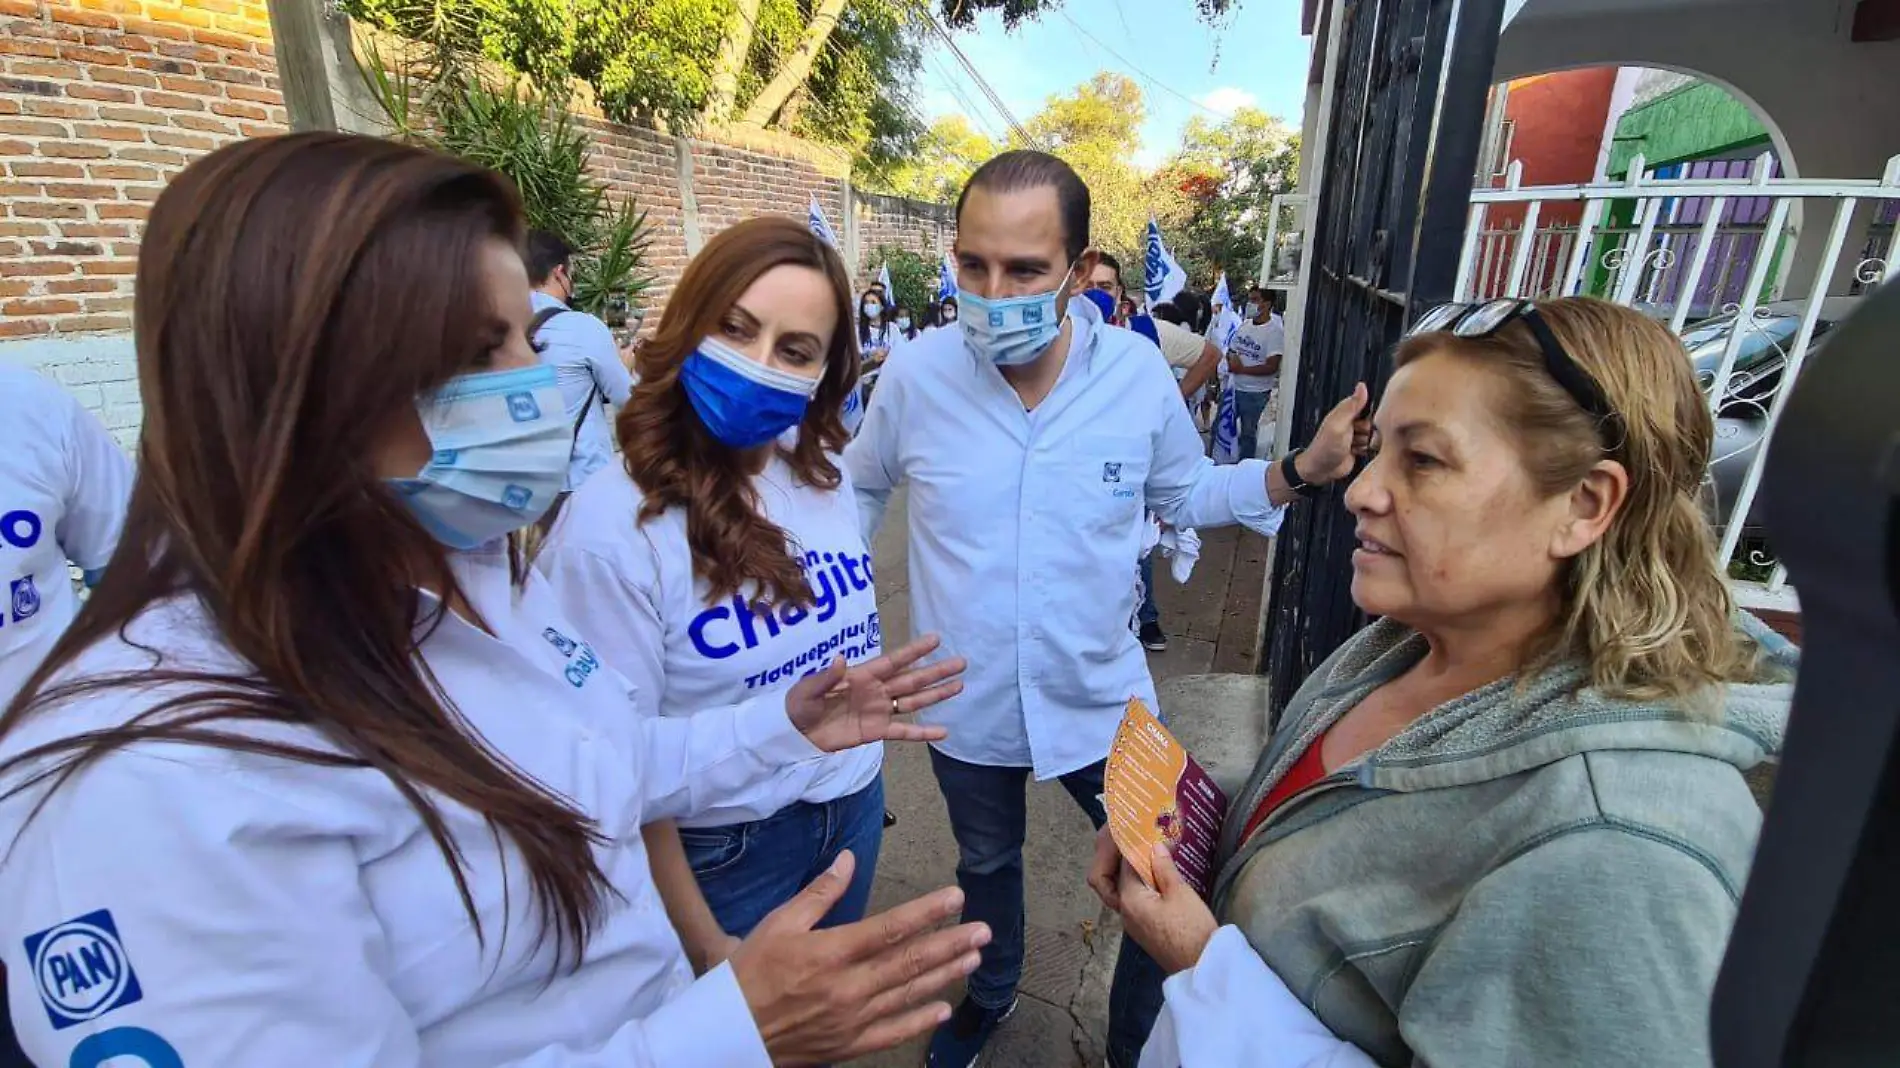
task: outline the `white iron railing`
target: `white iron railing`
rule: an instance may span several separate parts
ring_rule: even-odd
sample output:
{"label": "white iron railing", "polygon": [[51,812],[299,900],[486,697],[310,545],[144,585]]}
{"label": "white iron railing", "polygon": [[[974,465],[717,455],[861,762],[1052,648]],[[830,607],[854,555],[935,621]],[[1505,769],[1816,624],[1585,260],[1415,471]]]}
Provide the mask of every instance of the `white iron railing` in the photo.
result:
{"label": "white iron railing", "polygon": [[[1458,300],[1591,294],[1646,309],[1679,333],[1694,320],[1725,313],[1735,318],[1708,387],[1712,409],[1719,415],[1756,420],[1756,430],[1737,434],[1745,443],[1716,458],[1711,471],[1747,454],[1746,475],[1728,503],[1721,533],[1721,559],[1770,570],[1765,583],[1737,582],[1737,595],[1745,604],[1790,604],[1785,570],[1773,562],[1765,543],[1751,536],[1747,522],[1759,489],[1768,442],[1822,320],[1823,301],[1831,291],[1860,292],[1886,279],[1894,253],[1893,218],[1900,203],[1900,156],[1893,157],[1879,180],[1814,181],[1774,178],[1772,155],[1762,155],[1746,178],[1652,178],[1640,156],[1630,163],[1627,182],[1523,188],[1521,163],[1511,164],[1504,187],[1474,190],[1456,287]],[[1790,219],[1799,203],[1810,227],[1827,220],[1822,254],[1795,307],[1770,315],[1761,305],[1783,297],[1800,238]],[[1751,368],[1736,377],[1737,357],[1745,350],[1769,353],[1767,362],[1779,379],[1771,391],[1746,392],[1765,372]],[[1766,217],[1755,223],[1735,223],[1731,206],[1746,198],[1765,198]],[[1581,204],[1581,222],[1546,226],[1539,219],[1551,205]],[[1498,205],[1522,206],[1522,220],[1487,228],[1487,216]],[[1848,233],[1867,201],[1874,217],[1848,256]],[[1790,339],[1770,330],[1798,314],[1799,325]],[[1687,204],[1701,213],[1694,224],[1677,223]],[[1613,224],[1614,206],[1628,205],[1627,224]],[[1833,203],[1831,219],[1822,206]]]}

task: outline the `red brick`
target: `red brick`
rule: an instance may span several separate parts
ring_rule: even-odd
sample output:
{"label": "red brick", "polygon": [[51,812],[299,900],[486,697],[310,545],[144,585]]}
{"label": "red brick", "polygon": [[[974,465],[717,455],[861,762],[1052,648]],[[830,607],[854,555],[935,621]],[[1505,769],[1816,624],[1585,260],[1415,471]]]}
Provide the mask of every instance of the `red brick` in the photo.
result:
{"label": "red brick", "polygon": [[43,186],[37,183],[8,181],[0,181],[0,201],[22,198],[38,198],[44,195]]}
{"label": "red brick", "polygon": [[10,140],[0,140],[0,157],[7,156],[20,156],[32,154],[33,145],[28,142],[8,139]]}
{"label": "red brick", "polygon": [[166,166],[182,166],[186,161],[186,157],[181,153],[167,149],[157,148],[121,148],[115,152],[115,158],[122,160],[129,160]]}
{"label": "red brick", "polygon": [[148,89],[159,87],[158,77],[141,70],[104,68],[91,71],[94,82],[131,86]]}
{"label": "red brick", "polygon": [[[63,223],[59,225],[60,235],[66,238],[123,238],[131,236],[132,229],[129,225],[120,223]],[[99,291],[81,289],[61,290],[55,289],[54,292],[70,292]]]}
{"label": "red brick", "polygon": [[142,203],[102,203],[94,206],[95,214],[102,219],[144,220],[149,214],[149,205]]}
{"label": "red brick", "polygon": [[86,208],[84,204],[70,203],[27,201],[19,201],[10,205],[14,216],[25,218],[61,219],[80,220],[86,218]]}
{"label": "red brick", "polygon": [[60,298],[25,298],[12,300],[0,305],[0,315],[15,317],[34,315],[59,315],[75,313],[81,311],[81,303],[75,300]]}
{"label": "red brick", "polygon": [[22,18],[38,19],[41,8],[40,4],[34,0],[0,0],[0,15]]}
{"label": "red brick", "polygon": [[80,317],[64,318],[56,321],[56,329],[62,333],[125,330],[131,328],[132,322],[131,317],[126,315],[88,315]]}
{"label": "red brick", "polygon": [[17,160],[8,164],[8,169],[13,176],[19,178],[45,178],[80,179],[86,177],[83,168],[77,164],[22,160]]}
{"label": "red brick", "polygon": [[233,33],[207,29],[194,29],[190,37],[198,43],[239,52],[250,50],[254,43],[250,38]]}
{"label": "red brick", "polygon": [[118,67],[127,66],[128,58],[124,51],[68,45],[59,48],[59,56],[63,59],[77,63]]}
{"label": "red brick", "polygon": [[213,139],[196,134],[185,133],[173,130],[152,129],[149,133],[150,140],[154,143],[164,146],[202,151],[209,151],[218,146]]}
{"label": "red brick", "polygon": [[173,92],[197,96],[214,97],[223,95],[222,88],[216,84],[200,78],[160,75],[159,80],[161,88]]}
{"label": "red brick", "polygon": [[167,41],[155,42],[155,51],[162,56],[202,63],[218,63],[223,55],[219,50],[186,41],[175,42]]}
{"label": "red brick", "polygon": [[274,71],[274,60],[270,57],[241,52],[224,52],[222,61],[227,65],[266,72]]}
{"label": "red brick", "polygon": [[29,277],[52,277],[67,276],[73,273],[73,264],[63,260],[0,260],[0,276]]}
{"label": "red brick", "polygon": [[0,98],[0,115],[17,115],[21,113],[21,110],[19,101]]}
{"label": "red brick", "polygon": [[101,106],[98,110],[98,118],[109,122],[164,126],[167,122],[167,116],[161,112],[147,109]]}
{"label": "red brick", "polygon": [[[134,297],[129,296],[90,297],[83,301],[83,309],[88,314],[119,312],[130,312],[133,308]],[[136,256],[136,246],[132,247]]]}
{"label": "red brick", "polygon": [[136,0],[78,0],[78,6],[85,10],[124,15],[138,15],[143,13],[143,4]]}
{"label": "red brick", "polygon": [[77,124],[74,128],[73,136],[90,139],[142,143],[145,139],[144,131],[136,127],[123,125]]}
{"label": "red brick", "polygon": [[51,332],[51,325],[47,320],[29,319],[0,320],[0,339],[14,338],[32,336]]}
{"label": "red brick", "polygon": [[[210,133],[233,137],[237,132],[235,125],[217,118],[197,114],[179,113],[171,116],[171,124],[179,128],[205,133]],[[219,108],[220,104],[212,104],[214,112]]]}
{"label": "red brick", "polygon": [[[84,32],[84,42],[87,46],[112,49],[128,53],[148,53],[152,51],[152,43],[141,36],[106,30],[89,30]],[[112,0],[112,2],[123,2],[123,0]]]}
{"label": "red brick", "polygon": [[227,117],[257,121],[267,121],[271,114],[267,109],[249,104],[221,101],[211,103],[210,109],[214,114]]}
{"label": "red brick", "polygon": [[0,118],[0,134],[42,137],[63,137],[71,135],[69,129],[58,123],[29,119]]}
{"label": "red brick", "polygon": [[48,79],[60,81],[73,81],[82,78],[83,70],[79,65],[59,60],[33,59],[9,59],[5,65],[8,74],[13,76]]}
{"label": "red brick", "polygon": [[15,56],[49,59],[57,58],[61,48],[55,42],[27,39],[0,37],[0,55]]}
{"label": "red brick", "polygon": [[[25,295],[31,291],[33,283],[26,280],[9,280],[0,282],[0,298],[15,297]],[[60,282],[52,282],[48,286],[60,284]],[[19,247],[16,241],[13,246]]]}
{"label": "red brick", "polygon": [[210,13],[198,10],[194,7],[181,7],[165,11],[164,17],[169,21],[193,28],[194,33],[207,30],[214,25],[213,17]]}
{"label": "red brick", "polygon": [[82,84],[70,84],[65,87],[66,95],[72,98],[97,101],[104,101],[121,103],[130,102],[135,99],[134,94],[127,90],[102,85]]}
{"label": "red brick", "polygon": [[50,232],[49,224],[42,222],[8,221],[0,221],[0,237],[31,237],[40,236]]}
{"label": "red brick", "polygon": [[156,168],[146,166],[122,164],[90,164],[87,169],[92,178],[115,181],[158,181],[162,176]]}
{"label": "red brick", "polygon": [[107,260],[98,260],[83,263],[78,265],[82,274],[89,276],[128,276],[136,274],[137,264],[133,261]]}
{"label": "red brick", "polygon": [[167,23],[127,18],[124,23],[127,32],[150,38],[160,38],[178,41],[190,41],[191,31],[186,27]]}
{"label": "red brick", "polygon": [[255,71],[232,66],[207,66],[202,69],[203,77],[223,84],[227,89],[240,86],[261,87],[264,83],[264,76]]}
{"label": "red brick", "polygon": [[53,7],[50,12],[53,20],[58,23],[102,29],[119,29],[122,24],[119,18],[107,13],[83,11]]}
{"label": "red brick", "polygon": [[141,102],[149,107],[163,108],[192,111],[205,111],[205,102],[195,97],[178,95],[173,93],[154,91],[146,91],[140,95]]}
{"label": "red brick", "polygon": [[139,201],[148,203],[156,200],[157,196],[163,191],[161,186],[148,186],[128,185],[122,188],[124,195],[127,200]]}
{"label": "red brick", "polygon": [[83,43],[83,31],[75,26],[43,22],[35,16],[35,21],[14,23],[9,27],[9,31],[13,36],[38,38],[69,43]]}
{"label": "red brick", "polygon": [[105,146],[81,142],[53,140],[40,142],[38,148],[41,155],[50,157],[76,159],[99,159],[110,158],[112,154],[111,149]]}
{"label": "red brick", "polygon": [[[8,240],[0,240],[0,258],[18,258],[25,255],[25,245],[18,241]],[[18,282],[10,282],[9,286],[17,286],[23,284]]]}
{"label": "red brick", "polygon": [[120,198],[114,186],[98,184],[74,183],[47,183],[44,187],[46,191],[45,195],[48,199],[85,201],[116,200]]}
{"label": "red brick", "polygon": [[263,137],[281,134],[285,131],[281,126],[258,124],[240,123],[239,128],[240,134],[245,137]]}
{"label": "red brick", "polygon": [[42,99],[29,99],[22,102],[24,113],[31,116],[66,118],[93,118],[97,112],[93,105],[71,103],[66,101]]}
{"label": "red brick", "polygon": [[140,69],[161,74],[193,76],[197,74],[199,69],[198,64],[185,60],[158,55],[148,55],[131,57],[131,65]]}
{"label": "red brick", "polygon": [[242,14],[242,7],[234,0],[191,0],[192,6],[217,14],[232,15]]}

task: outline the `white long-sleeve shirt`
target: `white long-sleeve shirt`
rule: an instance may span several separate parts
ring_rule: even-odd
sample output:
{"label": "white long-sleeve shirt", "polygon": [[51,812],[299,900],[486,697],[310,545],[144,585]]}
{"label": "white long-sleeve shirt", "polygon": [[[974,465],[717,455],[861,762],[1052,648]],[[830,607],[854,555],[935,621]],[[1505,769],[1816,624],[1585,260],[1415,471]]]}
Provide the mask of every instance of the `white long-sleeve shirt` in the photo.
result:
{"label": "white long-sleeve shirt", "polygon": [[[0,841],[15,845],[0,867],[0,938],[12,1013],[23,1047],[37,1064],[100,1064],[103,1050],[145,1054],[146,1065],[314,1065],[389,1068],[600,1068],[769,1065],[734,973],[723,966],[695,980],[652,882],[639,826],[767,788],[779,765],[818,755],[786,718],[781,694],[684,720],[629,715],[626,685],[559,615],[537,576],[517,596],[498,551],[458,556],[457,576],[492,635],[451,615],[423,640],[419,655],[470,727],[505,760],[589,814],[608,838],[595,857],[615,890],[577,968],[553,970],[554,937],[539,938],[533,894],[519,853],[473,810],[438,797],[439,810],[462,853],[483,938],[472,928],[447,864],[412,805],[376,769],[327,766],[185,744],[141,744],[117,751],[69,780],[22,831],[39,788],[0,803]],[[135,619],[130,636],[176,666],[245,671],[194,601],[180,597]],[[118,725],[178,690],[113,688],[37,714],[0,744],[0,758],[80,731]],[[90,650],[72,670],[85,675],[150,667],[152,658],[116,638]],[[234,723],[230,729],[325,749],[317,733],[289,726]]]}
{"label": "white long-sleeve shirt", "polygon": [[[605,661],[633,683],[635,710],[642,715],[689,716],[704,708],[738,703],[763,693],[782,693],[841,654],[852,665],[881,656],[881,631],[869,551],[859,531],[856,505],[847,482],[834,491],[799,484],[789,465],[775,455],[752,483],[761,515],[785,531],[804,568],[816,601],[809,610],[787,606],[762,612],[751,607],[757,589],[711,601],[709,583],[695,572],[684,507],[676,506],[643,523],[638,518],[645,497],[621,464],[601,470],[570,498],[536,560],[567,618],[589,637]],[[877,742],[779,770],[779,793],[816,804],[847,796],[868,786],[881,769],[882,744]],[[687,827],[719,826],[762,819],[777,810],[744,803],[711,807],[678,822]]]}
{"label": "white long-sleeve shirt", "polygon": [[966,352],[961,331],[943,330],[920,337],[885,369],[860,432],[845,452],[869,539],[895,486],[909,484],[909,571],[914,631],[940,633],[944,651],[968,658],[964,692],[920,717],[950,730],[938,749],[966,763],[1031,768],[1043,780],[1104,759],[1130,696],[1157,704],[1145,656],[1126,624],[1135,611],[1135,574],[1143,536],[1144,506],[1177,529],[1241,523],[1268,535],[1277,530],[1284,510],[1268,500],[1265,463],[1211,464],[1165,361],[1153,343],[1130,331],[1104,327],[1079,299],[1071,302],[1071,347],[1057,383],[1035,410],[1029,412],[995,366]]}
{"label": "white long-sleeve shirt", "polygon": [[105,567],[117,545],[133,480],[133,467],[98,420],[61,386],[25,368],[0,365],[0,708],[10,702],[78,612],[80,604],[67,568],[68,560],[91,572]]}
{"label": "white long-sleeve shirt", "polygon": [[[564,311],[546,321],[537,333],[541,362],[554,366],[570,426],[579,421],[567,489],[577,489],[586,479],[611,461],[614,447],[608,419],[595,399],[596,389],[611,405],[626,405],[634,382],[623,362],[612,332],[603,321],[587,313],[569,311],[561,301],[537,290],[531,294],[531,309],[536,313],[555,308]],[[583,405],[587,406],[587,415],[582,416]]]}
{"label": "white long-sleeve shirt", "polygon": [[1255,1068],[1377,1068],[1376,1062],[1359,1048],[1335,1036],[1252,949],[1238,928],[1226,925],[1218,930],[1194,967],[1165,980],[1163,1007],[1140,1057],[1139,1068],[1226,1068],[1242,1064]]}

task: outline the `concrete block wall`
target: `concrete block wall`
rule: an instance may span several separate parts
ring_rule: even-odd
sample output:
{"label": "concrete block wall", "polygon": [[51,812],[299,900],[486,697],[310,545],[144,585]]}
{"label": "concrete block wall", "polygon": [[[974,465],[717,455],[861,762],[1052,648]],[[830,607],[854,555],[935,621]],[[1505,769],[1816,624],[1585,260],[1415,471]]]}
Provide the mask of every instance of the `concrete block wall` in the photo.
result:
{"label": "concrete block wall", "polygon": [[[289,122],[280,90],[265,0],[0,0],[0,361],[33,365],[70,388],[129,446],[141,421],[131,337],[132,289],[144,217],[166,181],[194,159],[233,139],[285,132]],[[657,282],[640,300],[654,326],[683,267],[706,239],[743,218],[775,212],[803,220],[814,195],[844,240],[862,286],[875,272],[874,249],[896,244],[933,257],[948,247],[954,224],[947,208],[849,191],[849,159],[839,151],[757,128],[706,130],[689,139],[651,128],[609,123],[583,100],[578,106],[593,140],[592,167],[616,198],[631,197],[654,229],[649,263]]]}

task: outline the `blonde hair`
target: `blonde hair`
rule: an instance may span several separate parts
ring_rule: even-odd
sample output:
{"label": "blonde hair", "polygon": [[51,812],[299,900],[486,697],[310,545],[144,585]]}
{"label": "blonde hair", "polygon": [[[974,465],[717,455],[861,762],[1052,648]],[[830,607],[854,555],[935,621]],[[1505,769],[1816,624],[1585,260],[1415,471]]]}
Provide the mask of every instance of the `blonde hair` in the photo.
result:
{"label": "blonde hair", "polygon": [[1407,340],[1395,355],[1397,367],[1439,351],[1459,355],[1504,383],[1496,415],[1520,444],[1520,457],[1536,488],[1547,497],[1570,491],[1604,458],[1620,461],[1629,474],[1628,495],[1604,536],[1570,562],[1564,575],[1563,614],[1534,650],[1527,677],[1562,658],[1579,655],[1587,662],[1592,687],[1610,696],[1639,699],[1688,697],[1725,682],[1754,677],[1758,651],[1733,627],[1733,599],[1717,562],[1714,538],[1700,498],[1715,427],[1680,340],[1664,326],[1630,309],[1586,297],[1537,302],[1537,310],[1572,360],[1601,387],[1617,417],[1602,421],[1589,413],[1552,377],[1531,330],[1515,321],[1490,337],[1470,340],[1436,332]]}

